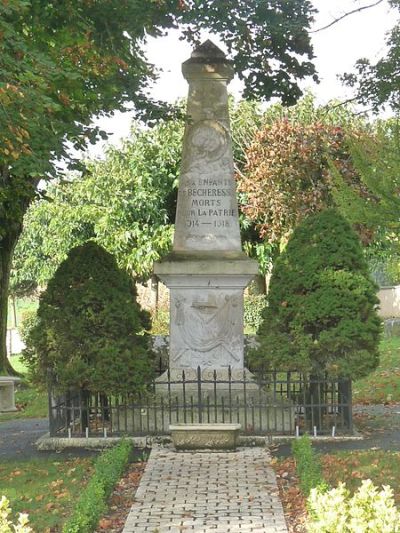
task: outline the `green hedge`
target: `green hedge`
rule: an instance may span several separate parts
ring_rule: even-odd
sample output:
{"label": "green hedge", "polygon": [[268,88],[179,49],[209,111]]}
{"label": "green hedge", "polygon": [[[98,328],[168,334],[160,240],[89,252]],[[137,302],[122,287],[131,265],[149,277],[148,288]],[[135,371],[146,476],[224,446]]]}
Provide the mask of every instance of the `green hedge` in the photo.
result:
{"label": "green hedge", "polygon": [[63,533],[92,533],[96,528],[99,520],[105,512],[107,508],[107,501],[112,492],[113,488],[120,478],[127,466],[132,448],[132,442],[123,440],[117,445],[101,454],[95,464],[95,471],[93,475],[78,501],[73,514],[63,527]]}
{"label": "green hedge", "polygon": [[311,441],[308,435],[304,435],[292,442],[292,451],[296,465],[296,471],[299,478],[299,484],[303,493],[307,498],[312,488],[319,487],[326,489],[328,488],[323,478],[321,465],[318,454],[316,454],[312,448]]}

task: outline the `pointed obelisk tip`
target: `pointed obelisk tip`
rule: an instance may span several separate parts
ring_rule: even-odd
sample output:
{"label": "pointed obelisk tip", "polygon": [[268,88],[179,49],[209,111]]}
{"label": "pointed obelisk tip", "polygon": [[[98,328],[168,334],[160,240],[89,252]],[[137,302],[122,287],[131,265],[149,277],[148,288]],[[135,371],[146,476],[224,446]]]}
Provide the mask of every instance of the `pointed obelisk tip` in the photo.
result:
{"label": "pointed obelisk tip", "polygon": [[191,53],[191,58],[201,59],[199,58],[210,59],[225,59],[226,57],[225,53],[210,40],[209,39],[200,45]]}

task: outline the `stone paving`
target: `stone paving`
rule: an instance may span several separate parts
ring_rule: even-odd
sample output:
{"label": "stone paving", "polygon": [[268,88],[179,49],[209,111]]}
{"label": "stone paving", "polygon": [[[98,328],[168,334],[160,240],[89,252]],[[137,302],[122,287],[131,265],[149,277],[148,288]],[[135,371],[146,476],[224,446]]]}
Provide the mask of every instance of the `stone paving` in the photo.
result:
{"label": "stone paving", "polygon": [[152,451],[145,471],[136,494],[135,501],[128,516],[123,533],[162,533],[166,532],[183,533],[187,532],[206,533],[222,532],[227,533],[253,532],[276,533],[287,532],[282,506],[280,501],[274,472],[269,465],[270,457],[265,448],[242,448],[235,452],[175,452],[172,448],[154,447]]}

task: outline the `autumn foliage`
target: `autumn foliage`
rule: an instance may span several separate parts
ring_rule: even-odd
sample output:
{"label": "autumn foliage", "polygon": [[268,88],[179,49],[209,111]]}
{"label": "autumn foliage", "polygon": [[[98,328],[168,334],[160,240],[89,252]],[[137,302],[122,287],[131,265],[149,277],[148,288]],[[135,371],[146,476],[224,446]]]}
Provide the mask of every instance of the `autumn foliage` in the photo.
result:
{"label": "autumn foliage", "polygon": [[291,230],[306,216],[319,211],[334,204],[332,192],[333,184],[330,168],[332,162],[345,180],[362,193],[362,187],[356,171],[353,167],[347,146],[347,133],[344,127],[328,124],[321,121],[306,122],[299,120],[294,121],[284,117],[267,124],[257,134],[247,153],[247,167],[239,179],[238,188],[245,195],[246,201],[242,208],[243,212],[256,224],[261,237],[272,243],[278,244],[287,237]]}

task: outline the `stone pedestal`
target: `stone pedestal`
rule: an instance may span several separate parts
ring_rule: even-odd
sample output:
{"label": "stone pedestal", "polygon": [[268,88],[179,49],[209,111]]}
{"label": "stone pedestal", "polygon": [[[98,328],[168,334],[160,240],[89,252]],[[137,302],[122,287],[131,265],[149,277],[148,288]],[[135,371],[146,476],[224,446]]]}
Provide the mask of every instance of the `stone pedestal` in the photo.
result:
{"label": "stone pedestal", "polygon": [[17,411],[15,404],[15,396],[14,383],[20,381],[20,379],[12,376],[0,376],[0,413],[5,412],[10,412]]}
{"label": "stone pedestal", "polygon": [[235,259],[224,254],[215,256],[203,254],[201,259],[195,253],[181,261],[179,255],[171,255],[167,260],[157,266],[157,273],[170,290],[170,358],[169,363],[171,369],[187,369],[200,367],[204,369],[219,368],[243,369],[243,291],[254,275],[254,264],[243,255]]}

